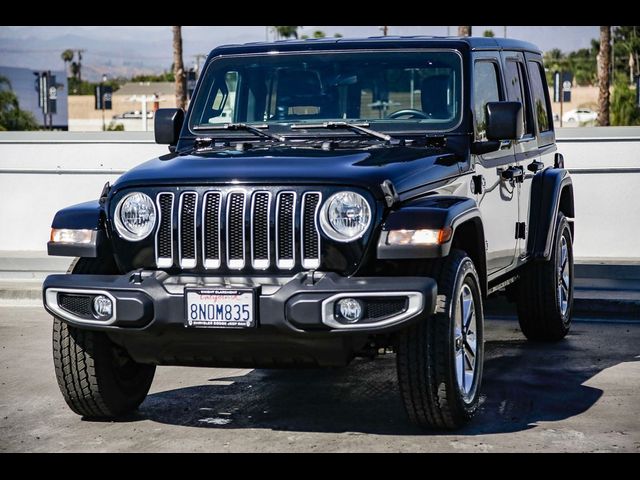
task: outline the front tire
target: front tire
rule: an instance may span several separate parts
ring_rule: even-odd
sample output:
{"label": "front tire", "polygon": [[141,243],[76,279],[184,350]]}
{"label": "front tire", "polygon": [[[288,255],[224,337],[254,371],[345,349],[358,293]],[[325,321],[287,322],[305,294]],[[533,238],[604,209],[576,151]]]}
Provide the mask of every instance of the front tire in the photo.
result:
{"label": "front tire", "polygon": [[[77,414],[90,418],[108,418],[120,416],[135,410],[145,398],[151,385],[155,372],[155,366],[136,363],[123,348],[112,342],[104,332],[81,329],[66,323],[54,316],[53,329],[53,358],[58,385],[68,406]],[[107,263],[94,259],[81,258],[73,266],[73,273],[108,273]]]}
{"label": "front tire", "polygon": [[412,423],[424,427],[455,429],[464,425],[472,418],[478,407],[484,353],[483,334],[483,309],[479,278],[472,260],[463,251],[453,250],[441,263],[438,276],[438,294],[444,296],[445,300],[442,311],[424,319],[400,333],[397,349],[397,368],[400,391],[408,416]]}
{"label": "front tire", "polygon": [[572,242],[572,237],[568,222],[563,213],[559,211],[557,221],[553,247],[549,261],[534,262],[527,266],[517,286],[517,309],[520,326],[523,333],[529,340],[540,341],[556,341],[565,337],[570,329],[573,304],[573,286],[574,272]]}

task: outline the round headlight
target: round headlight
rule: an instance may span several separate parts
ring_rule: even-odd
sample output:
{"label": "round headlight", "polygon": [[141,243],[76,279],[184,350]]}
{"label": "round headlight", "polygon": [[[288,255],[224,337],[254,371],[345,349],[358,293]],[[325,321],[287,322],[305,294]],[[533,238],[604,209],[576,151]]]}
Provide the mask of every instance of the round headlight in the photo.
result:
{"label": "round headlight", "polygon": [[115,213],[115,223],[116,229],[120,236],[129,241],[138,241],[147,237],[154,228],[156,220],[156,210],[152,200],[148,195],[140,192],[135,192],[127,195],[121,199],[116,208]]}
{"label": "round headlight", "polygon": [[325,234],[332,239],[341,242],[349,242],[357,239],[363,236],[371,223],[371,209],[365,198],[361,195],[355,192],[343,191],[335,194],[328,198],[323,207],[320,217],[320,223]]}

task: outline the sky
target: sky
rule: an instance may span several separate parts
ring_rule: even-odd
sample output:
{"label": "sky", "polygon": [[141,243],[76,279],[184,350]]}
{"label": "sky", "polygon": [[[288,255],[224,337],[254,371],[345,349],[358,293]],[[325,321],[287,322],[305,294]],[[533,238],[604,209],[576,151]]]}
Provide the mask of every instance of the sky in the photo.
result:
{"label": "sky", "polygon": [[[61,70],[64,66],[59,54],[66,48],[83,49],[83,77],[97,81],[104,73],[109,76],[128,75],[139,73],[160,72],[169,68],[172,62],[172,35],[170,26],[38,26],[0,26],[0,65],[40,69]],[[196,54],[206,54],[217,45],[267,40],[266,26],[184,26],[183,31],[184,60],[187,66],[194,64]],[[589,47],[591,39],[599,36],[599,26],[507,26],[507,36],[532,42],[545,51],[556,47],[565,52]],[[310,35],[316,30],[323,30],[329,37],[338,32],[345,37],[368,37],[382,34],[379,26],[304,26],[299,33]],[[457,32],[457,26],[389,26],[388,35],[447,35],[448,31],[454,36]],[[473,26],[473,35],[482,35],[484,30],[491,29],[498,38],[504,35],[504,26]],[[274,38],[270,33],[269,40]]]}

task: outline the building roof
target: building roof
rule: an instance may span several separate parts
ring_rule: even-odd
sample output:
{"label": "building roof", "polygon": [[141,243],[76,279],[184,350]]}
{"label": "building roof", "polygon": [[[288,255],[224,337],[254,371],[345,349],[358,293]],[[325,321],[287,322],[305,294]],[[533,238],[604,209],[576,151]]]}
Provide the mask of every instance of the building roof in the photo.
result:
{"label": "building roof", "polygon": [[169,95],[175,95],[175,85],[171,82],[127,82],[113,94],[120,96],[147,95],[152,95],[157,94],[158,96]]}
{"label": "building roof", "polygon": [[272,51],[334,50],[344,48],[348,49],[357,48],[461,48],[473,50],[504,50],[502,49],[529,51],[538,53],[542,52],[537,46],[528,42],[507,38],[483,37],[449,37],[416,35],[418,36],[382,36],[363,38],[329,38],[297,40],[282,40],[274,42],[255,42],[243,44],[231,44],[218,47],[211,52],[210,56],[221,54],[242,53],[256,53]]}

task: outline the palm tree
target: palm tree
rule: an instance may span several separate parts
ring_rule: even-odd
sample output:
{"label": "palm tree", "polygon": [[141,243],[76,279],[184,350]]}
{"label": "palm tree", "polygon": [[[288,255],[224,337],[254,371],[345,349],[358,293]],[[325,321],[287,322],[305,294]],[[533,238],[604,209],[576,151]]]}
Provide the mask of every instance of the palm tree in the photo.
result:
{"label": "palm tree", "polygon": [[61,54],[61,58],[63,61],[65,65],[65,70],[68,76],[68,69],[67,65],[71,62],[73,61],[74,56],[74,52],[70,49],[65,49]]}
{"label": "palm tree", "polygon": [[465,36],[471,36],[472,34],[472,26],[458,26],[458,36],[464,37]]}
{"label": "palm tree", "polygon": [[176,104],[177,108],[185,109],[186,105],[186,74],[184,70],[183,57],[181,26],[173,26],[173,48],[174,68],[175,86]]}
{"label": "palm tree", "polygon": [[278,38],[282,37],[286,39],[291,37],[298,38],[298,34],[297,31],[300,26],[274,26],[274,28]]}
{"label": "palm tree", "polygon": [[597,58],[598,80],[599,89],[598,104],[598,117],[597,121],[599,126],[606,126],[610,125],[609,113],[610,107],[610,91],[609,93],[610,79],[611,49],[611,26],[600,26],[600,46]]}

